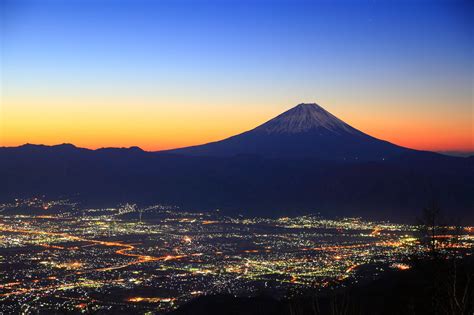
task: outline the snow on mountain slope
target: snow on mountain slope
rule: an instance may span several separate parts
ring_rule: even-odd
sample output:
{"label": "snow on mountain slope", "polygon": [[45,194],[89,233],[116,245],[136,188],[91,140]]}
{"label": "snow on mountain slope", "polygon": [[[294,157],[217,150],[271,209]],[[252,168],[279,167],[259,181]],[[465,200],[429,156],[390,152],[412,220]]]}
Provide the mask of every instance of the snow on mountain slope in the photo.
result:
{"label": "snow on mountain slope", "polygon": [[359,131],[353,128],[325,110],[315,103],[308,104],[302,103],[254,129],[254,131],[263,131],[269,133],[296,133],[305,132],[314,129],[323,129],[338,134],[346,133],[353,134],[361,133]]}

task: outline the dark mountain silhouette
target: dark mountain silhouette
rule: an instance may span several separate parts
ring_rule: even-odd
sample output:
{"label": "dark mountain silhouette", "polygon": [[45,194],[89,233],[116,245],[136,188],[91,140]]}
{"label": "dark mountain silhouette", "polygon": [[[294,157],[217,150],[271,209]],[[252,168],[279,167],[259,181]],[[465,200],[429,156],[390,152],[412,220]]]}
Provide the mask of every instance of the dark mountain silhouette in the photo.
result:
{"label": "dark mountain silhouette", "polygon": [[321,159],[354,161],[355,160],[382,160],[410,150],[370,136],[352,127],[328,112],[316,104],[300,104],[250,131],[219,141],[201,145],[167,151],[171,153],[200,156],[232,156],[242,154],[277,158],[288,157],[316,157]]}
{"label": "dark mountain silhouette", "polygon": [[[306,213],[320,213],[326,216],[362,216],[368,218],[412,221],[434,197],[449,216],[468,222],[474,222],[474,197],[474,159],[446,156],[435,153],[405,149],[371,137],[350,127],[315,105],[300,105],[263,125],[237,138],[255,141],[257,133],[268,139],[301,139],[301,145],[282,140],[273,142],[260,151],[261,147],[255,146],[249,151],[235,151],[231,154],[197,155],[178,154],[179,150],[168,152],[147,152],[137,148],[106,148],[94,150],[78,148],[70,144],[53,146],[33,145],[0,148],[0,200],[42,195],[52,198],[62,196],[78,198],[83,202],[107,205],[114,202],[163,203],[178,205],[187,209],[206,210],[219,208],[230,214],[279,216]],[[219,143],[183,149],[182,153],[207,148],[221,152],[221,148],[234,148],[232,138]],[[338,145],[322,147],[326,140],[319,139],[333,139]],[[292,147],[297,154],[276,154]],[[308,155],[304,155],[303,144],[308,146]]]}

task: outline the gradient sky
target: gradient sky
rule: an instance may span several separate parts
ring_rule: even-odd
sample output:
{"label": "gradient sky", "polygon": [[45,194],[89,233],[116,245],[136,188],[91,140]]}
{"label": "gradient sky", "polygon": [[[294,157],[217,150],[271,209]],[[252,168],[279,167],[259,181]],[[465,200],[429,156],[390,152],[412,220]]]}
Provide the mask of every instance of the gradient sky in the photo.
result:
{"label": "gradient sky", "polygon": [[45,1],[1,0],[1,80],[0,145],[9,146],[31,143],[54,144],[68,142],[82,147],[139,146],[150,151],[213,141],[250,129],[300,102],[315,102],[353,126],[374,136],[408,147],[440,151],[474,151],[473,77],[474,73],[474,7],[471,1],[287,1],[157,1],[69,0]]}

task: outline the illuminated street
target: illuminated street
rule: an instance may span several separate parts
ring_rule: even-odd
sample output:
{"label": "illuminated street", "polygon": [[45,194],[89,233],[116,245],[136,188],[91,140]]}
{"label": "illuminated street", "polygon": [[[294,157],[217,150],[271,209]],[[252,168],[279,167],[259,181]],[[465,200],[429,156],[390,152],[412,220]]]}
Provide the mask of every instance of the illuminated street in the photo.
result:
{"label": "illuminated street", "polygon": [[[415,253],[423,255],[425,248],[417,242],[415,226],[393,224],[386,222],[369,222],[354,218],[329,220],[314,216],[285,217],[276,219],[229,217],[215,213],[194,213],[160,205],[143,208],[128,204],[104,209],[85,208],[67,201],[44,201],[36,199],[1,205],[0,214],[0,311],[7,314],[24,310],[80,310],[150,311],[164,313],[198,296],[221,293],[249,296],[265,291],[277,296],[290,296],[311,288],[337,287],[375,277],[390,268],[405,270],[410,268],[410,259]],[[474,238],[472,228],[465,228],[458,242],[445,245],[460,251],[473,247]],[[448,239],[452,235],[440,235]]]}

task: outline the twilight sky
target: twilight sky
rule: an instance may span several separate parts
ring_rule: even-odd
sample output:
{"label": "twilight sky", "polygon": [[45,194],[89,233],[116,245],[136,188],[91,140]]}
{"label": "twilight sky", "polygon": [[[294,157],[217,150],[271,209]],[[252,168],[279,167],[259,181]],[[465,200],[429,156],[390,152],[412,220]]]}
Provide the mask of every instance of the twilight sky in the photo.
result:
{"label": "twilight sky", "polygon": [[26,143],[54,144],[68,142],[82,147],[127,146],[137,145],[150,151],[214,141],[250,129],[301,102],[315,102],[353,126],[374,136],[408,147],[440,151],[474,151],[474,112],[473,108],[474,70],[474,2],[453,0],[385,1],[251,1],[223,0],[219,1],[71,0],[0,0],[1,69],[0,146],[11,146]]}

